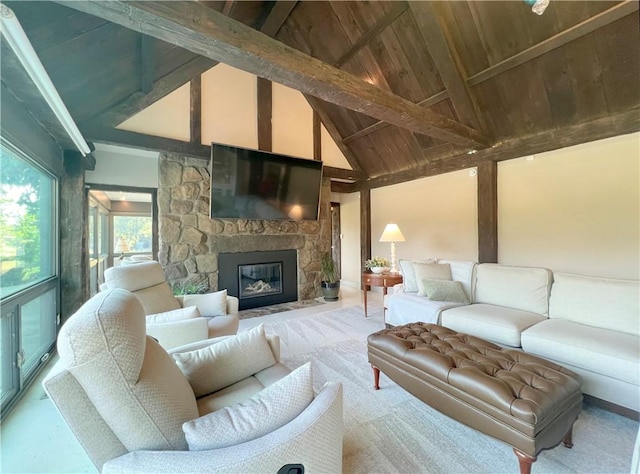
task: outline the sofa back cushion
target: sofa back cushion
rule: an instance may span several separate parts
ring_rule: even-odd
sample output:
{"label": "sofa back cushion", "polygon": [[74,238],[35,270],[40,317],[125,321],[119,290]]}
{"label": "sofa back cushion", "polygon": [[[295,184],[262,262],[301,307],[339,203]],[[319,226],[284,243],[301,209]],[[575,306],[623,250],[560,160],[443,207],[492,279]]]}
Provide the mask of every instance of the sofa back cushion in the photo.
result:
{"label": "sofa back cushion", "polygon": [[452,280],[460,282],[469,300],[472,301],[473,297],[473,284],[475,277],[475,271],[477,264],[471,261],[462,261],[456,260],[438,259],[437,263],[444,264],[448,264],[450,267]]}
{"label": "sofa back cushion", "polygon": [[125,290],[115,289],[99,293],[82,306],[64,325],[58,337],[58,349],[61,361],[78,382],[97,411],[126,449],[132,451],[144,449],[159,450],[185,450],[187,446],[182,427],[183,423],[198,416],[195,396],[187,380],[166,351],[145,333],[145,316],[141,304],[133,294]]}
{"label": "sofa back cushion", "polygon": [[553,286],[551,292],[549,317],[567,320],[595,327],[609,329],[635,335],[640,335],[640,285],[640,281],[599,278],[561,273],[555,273]]}
{"label": "sofa back cushion", "polygon": [[486,263],[477,265],[476,273],[475,297],[473,302],[490,304],[518,309],[543,315],[548,315],[550,290],[553,279],[552,271],[544,268],[522,267]]}

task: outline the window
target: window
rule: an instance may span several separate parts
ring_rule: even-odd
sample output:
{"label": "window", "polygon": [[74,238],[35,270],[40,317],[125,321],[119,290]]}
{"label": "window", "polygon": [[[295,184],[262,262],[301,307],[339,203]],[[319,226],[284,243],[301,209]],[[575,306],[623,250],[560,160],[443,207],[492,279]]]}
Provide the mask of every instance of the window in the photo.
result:
{"label": "window", "polygon": [[134,216],[114,215],[113,220],[114,252],[117,255],[121,254],[142,253],[152,253],[152,216]]}
{"label": "window", "polygon": [[0,299],[1,303],[0,324],[0,393],[3,417],[7,407],[11,406],[47,359],[55,343],[59,300],[59,287],[57,267],[57,180],[17,150],[2,142],[0,146],[0,246]]}

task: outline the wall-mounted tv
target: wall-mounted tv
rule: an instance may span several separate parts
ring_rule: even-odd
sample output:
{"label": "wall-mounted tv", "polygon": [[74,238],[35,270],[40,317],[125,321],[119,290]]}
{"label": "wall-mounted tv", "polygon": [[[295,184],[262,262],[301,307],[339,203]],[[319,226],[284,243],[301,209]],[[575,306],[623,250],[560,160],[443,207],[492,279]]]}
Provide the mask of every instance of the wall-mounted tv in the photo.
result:
{"label": "wall-mounted tv", "polygon": [[211,152],[211,169],[210,214],[211,218],[313,220],[318,220],[322,175],[322,161],[297,158],[284,155],[212,143]]}

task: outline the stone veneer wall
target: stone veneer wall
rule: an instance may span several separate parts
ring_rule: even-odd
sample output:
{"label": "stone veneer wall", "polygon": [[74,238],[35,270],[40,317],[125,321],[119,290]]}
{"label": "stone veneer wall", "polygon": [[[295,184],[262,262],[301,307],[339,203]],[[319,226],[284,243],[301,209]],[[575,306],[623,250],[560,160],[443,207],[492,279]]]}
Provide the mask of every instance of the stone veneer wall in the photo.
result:
{"label": "stone veneer wall", "polygon": [[325,178],[322,184],[320,217],[318,221],[257,220],[235,219],[209,219],[210,172],[208,160],[169,154],[161,154],[159,161],[158,215],[159,221],[159,260],[171,285],[180,282],[207,283],[211,291],[218,290],[218,253],[296,249],[298,262],[298,300],[311,299],[321,295],[320,282],[321,254],[330,250],[330,181]]}

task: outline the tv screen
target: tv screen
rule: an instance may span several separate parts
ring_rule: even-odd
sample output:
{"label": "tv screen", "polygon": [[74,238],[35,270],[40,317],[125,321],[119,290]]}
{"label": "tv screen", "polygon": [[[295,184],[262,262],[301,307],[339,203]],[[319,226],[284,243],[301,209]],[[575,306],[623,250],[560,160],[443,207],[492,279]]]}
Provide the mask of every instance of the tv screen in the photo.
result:
{"label": "tv screen", "polygon": [[318,220],[319,205],[322,177],[322,162],[212,143],[211,170],[210,213],[211,218],[269,219],[304,220]]}

